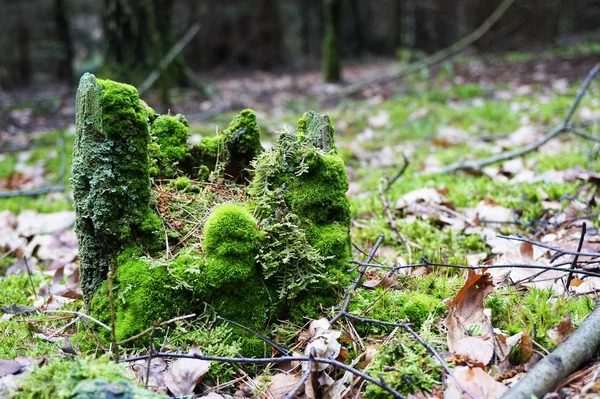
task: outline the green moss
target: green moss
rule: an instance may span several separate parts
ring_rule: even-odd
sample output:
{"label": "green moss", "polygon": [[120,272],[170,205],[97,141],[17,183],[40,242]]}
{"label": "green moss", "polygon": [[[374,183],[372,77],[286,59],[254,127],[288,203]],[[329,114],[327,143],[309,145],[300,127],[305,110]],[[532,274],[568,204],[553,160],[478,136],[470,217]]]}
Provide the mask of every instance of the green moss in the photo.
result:
{"label": "green moss", "polygon": [[248,169],[252,160],[263,151],[260,141],[260,129],[257,123],[255,113],[250,109],[245,109],[231,121],[228,127],[215,137],[203,137],[199,145],[195,146],[191,149],[194,174],[204,181],[208,176],[207,172],[213,171],[239,183],[247,183],[250,174]]}
{"label": "green moss", "polygon": [[565,317],[570,315],[574,325],[578,326],[589,313],[593,310],[594,304],[593,300],[586,296],[582,296],[575,298],[554,297],[552,289],[532,289],[523,295],[513,288],[507,288],[492,293],[485,301],[485,306],[492,309],[492,325],[510,334],[516,334],[526,329],[537,332],[536,341],[549,348],[556,343],[547,338],[547,331],[558,323]]}
{"label": "green moss", "polygon": [[112,399],[116,398],[143,399],[152,399],[165,398],[165,395],[160,395],[148,390],[138,387],[129,381],[123,380],[112,382],[106,380],[102,378],[90,379],[79,382],[72,392],[71,399]]}
{"label": "green moss", "polygon": [[174,180],[169,183],[169,188],[171,188],[184,192],[190,189],[192,185],[190,180],[188,177],[182,176]]}
{"label": "green moss", "polygon": [[[233,357],[238,356],[242,349],[242,344],[238,334],[234,333],[233,329],[230,325],[224,324],[217,324],[201,317],[201,319],[188,324],[178,324],[174,329],[171,335],[171,344],[181,349],[184,354],[191,348],[192,344],[198,345],[203,354],[211,356]],[[236,373],[237,365],[232,363],[220,362],[212,362],[209,370],[205,378],[216,382],[230,381]]]}
{"label": "green moss", "polygon": [[[445,312],[445,307],[442,303],[442,299],[433,296],[422,292],[417,292],[406,289],[398,290],[387,290],[378,288],[374,290],[362,290],[357,292],[351,304],[350,310],[354,313],[361,314],[368,309],[368,312],[363,316],[389,322],[399,322],[403,321],[413,323],[418,329],[429,318],[442,316]],[[386,328],[382,329],[376,326],[361,326],[360,328],[369,328],[371,332],[378,333],[390,330]]]}
{"label": "green moss", "polygon": [[36,368],[19,383],[19,390],[14,397],[16,399],[66,399],[71,398],[75,387],[82,381],[90,379],[100,378],[108,381],[123,381],[126,377],[126,373],[125,366],[117,364],[106,359],[86,359],[79,358],[74,360],[64,359],[52,361],[48,364],[42,367]]}
{"label": "green moss", "polygon": [[76,229],[78,234],[82,289],[87,301],[105,279],[110,266],[122,249],[136,242],[151,247],[160,241],[160,230],[156,229],[158,220],[152,213],[148,205],[150,196],[148,150],[149,139],[147,115],[134,87],[106,80],[96,80],[93,75],[85,74],[81,80],[77,95],[76,141],[74,145],[72,182],[76,214]]}
{"label": "green moss", "polygon": [[[168,272],[167,265],[153,262],[149,259],[141,257],[136,249],[128,249],[119,256],[117,272],[114,279],[115,301],[115,328],[117,339],[122,340],[132,336],[146,329],[159,319],[166,320],[174,316],[180,311],[185,312],[191,307],[191,303],[183,299],[182,291],[176,289],[177,283],[176,279]],[[110,323],[110,308],[108,286],[108,282],[105,282],[93,299],[90,306],[93,315],[105,323]]]}
{"label": "green moss", "polygon": [[183,115],[178,114],[174,117],[165,115],[160,116],[153,121],[150,132],[153,141],[150,145],[152,169],[152,175],[169,178],[174,177],[180,173],[180,165],[190,157],[190,151],[187,143],[189,136],[188,130],[189,124]]}
{"label": "green moss", "polygon": [[[25,323],[26,319],[35,320],[37,326],[54,327],[45,322],[45,316],[27,315],[19,316],[17,315],[5,320],[0,321],[0,359],[13,359],[20,355],[33,357],[48,356],[56,353],[60,350],[55,344],[45,341],[34,335],[35,331],[27,327],[29,324]],[[21,305],[32,306],[34,300],[33,289],[27,273],[21,273],[4,277],[0,277],[0,306],[9,306],[14,303]],[[42,281],[50,282],[50,278],[39,274],[32,274],[33,286],[39,287]]]}
{"label": "green moss", "polygon": [[219,257],[236,258],[243,260],[253,259],[255,250],[255,241],[257,237],[257,223],[248,210],[240,205],[229,203],[225,203],[216,207],[211,213],[205,224],[204,233],[204,241],[203,245],[206,252],[209,256]]}
{"label": "green moss", "polygon": [[303,219],[318,224],[325,224],[337,221],[349,225],[350,216],[349,203],[345,194],[348,188],[348,180],[343,161],[339,155],[308,153],[305,158],[308,165],[308,172],[296,179],[290,180],[289,189],[285,195],[286,201],[289,205],[292,212],[298,215]]}
{"label": "green moss", "polygon": [[[419,390],[430,392],[434,386],[441,383],[441,374],[439,362],[428,353],[426,348],[406,333],[399,337],[395,337],[389,342],[381,347],[369,369],[369,374],[375,378],[381,374],[388,385],[402,394],[407,396]],[[364,394],[366,399],[382,399],[389,398],[390,393],[373,384],[368,384]],[[420,331],[420,336],[428,343],[434,342],[432,334],[427,331]]]}

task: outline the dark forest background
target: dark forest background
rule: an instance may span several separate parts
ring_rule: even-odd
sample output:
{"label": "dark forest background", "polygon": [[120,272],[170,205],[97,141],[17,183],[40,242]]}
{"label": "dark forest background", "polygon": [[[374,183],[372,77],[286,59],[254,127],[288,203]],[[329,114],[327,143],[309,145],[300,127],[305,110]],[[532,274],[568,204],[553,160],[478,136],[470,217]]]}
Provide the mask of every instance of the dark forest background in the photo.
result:
{"label": "dark forest background", "polygon": [[[375,56],[394,57],[400,49],[430,53],[450,45],[480,25],[500,4],[500,0],[204,0],[0,0],[0,85],[4,89],[53,80],[73,81],[85,71],[110,73],[113,77],[139,84],[147,72],[152,71],[176,41],[196,22],[202,27],[171,66],[171,84],[186,81],[186,72],[223,71],[257,69],[265,70],[317,68],[321,65],[323,38],[327,31],[327,7],[333,6],[340,25],[336,27],[343,61]],[[528,50],[540,46],[569,46],[570,35],[597,31],[600,18],[600,0],[518,0],[484,38],[478,41],[475,48],[482,51]]]}

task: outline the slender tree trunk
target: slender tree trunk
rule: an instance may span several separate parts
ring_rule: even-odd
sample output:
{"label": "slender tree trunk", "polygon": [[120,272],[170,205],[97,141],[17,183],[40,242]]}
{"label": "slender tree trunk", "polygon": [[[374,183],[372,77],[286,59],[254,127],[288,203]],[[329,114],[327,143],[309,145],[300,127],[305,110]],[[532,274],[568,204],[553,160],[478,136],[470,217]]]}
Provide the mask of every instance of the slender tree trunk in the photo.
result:
{"label": "slender tree trunk", "polygon": [[354,34],[354,39],[356,43],[356,51],[358,54],[362,54],[364,50],[364,38],[362,28],[362,24],[360,10],[360,0],[350,0],[354,30],[353,28]]}
{"label": "slender tree trunk", "polygon": [[[133,84],[139,83],[144,79],[145,75],[157,67],[160,61],[168,51],[174,42],[171,32],[172,1],[168,0],[102,0],[102,19],[104,31],[106,72],[112,77]],[[165,92],[171,85],[185,83],[185,75],[183,59],[179,56],[169,66],[158,81],[163,101],[168,102],[168,93]]]}
{"label": "slender tree trunk", "polygon": [[414,48],[415,44],[416,18],[416,0],[404,0],[403,5],[404,3],[403,15],[404,19],[403,26],[403,46],[409,48]]}
{"label": "slender tree trunk", "polygon": [[402,18],[403,14],[402,13],[402,0],[395,0],[394,5],[394,11],[393,20],[394,20],[392,32],[393,40],[393,46],[395,50],[396,50],[402,46],[402,25],[403,27]]}
{"label": "slender tree trunk", "polygon": [[58,67],[57,78],[64,81],[69,82],[73,79],[73,69],[72,65],[73,55],[73,47],[70,32],[68,13],[68,11],[64,0],[55,0],[55,15],[56,27],[58,39],[63,48],[63,53]]}
{"label": "slender tree trunk", "polygon": [[283,60],[283,30],[281,25],[279,7],[279,0],[262,0],[262,4],[259,11],[259,20],[260,22],[258,36],[258,44],[262,50],[260,53],[262,54],[256,61],[259,67],[264,68],[270,68],[280,64]]}
{"label": "slender tree trunk", "polygon": [[324,25],[325,29],[323,41],[323,68],[324,80],[327,82],[336,82],[340,80],[341,76],[341,54],[340,31],[341,9],[340,0],[324,0]]}
{"label": "slender tree trunk", "polygon": [[30,83],[33,75],[33,70],[31,56],[31,44],[30,33],[28,25],[22,18],[23,13],[19,17],[20,22],[19,22],[17,30],[17,40],[19,51],[19,55],[17,63],[18,72],[17,74],[19,82],[25,84]]}

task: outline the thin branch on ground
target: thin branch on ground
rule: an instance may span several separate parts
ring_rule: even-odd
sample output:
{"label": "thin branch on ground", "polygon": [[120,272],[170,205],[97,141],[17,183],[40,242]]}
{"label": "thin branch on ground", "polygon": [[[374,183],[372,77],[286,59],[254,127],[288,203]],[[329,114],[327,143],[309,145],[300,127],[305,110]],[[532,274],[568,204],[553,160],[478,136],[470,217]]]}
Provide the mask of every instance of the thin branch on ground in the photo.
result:
{"label": "thin branch on ground", "polygon": [[421,60],[408,65],[406,68],[388,75],[378,76],[376,78],[355,84],[341,91],[337,96],[349,96],[360,92],[370,86],[395,81],[426,68],[431,67],[452,58],[460,53],[484,36],[498,21],[513,4],[516,0],[504,0],[498,7],[479,27],[457,42],[446,48],[440,51],[428,56]]}
{"label": "thin branch on ground", "polygon": [[[582,248],[584,241],[586,233],[587,224],[584,222],[582,225],[582,229],[580,239],[578,245],[577,252],[580,252]],[[573,271],[568,275],[567,280],[565,286],[565,292],[569,293],[569,288],[572,280],[573,278]],[[574,270],[576,268],[579,255],[575,255],[571,266],[571,270]]]}
{"label": "thin branch on ground", "polygon": [[271,346],[273,348],[284,355],[290,355],[291,353],[289,350],[279,345],[273,341],[267,338],[263,335],[248,328],[238,323],[228,319],[219,316],[215,317],[220,320],[236,326],[253,335],[260,339]]}
{"label": "thin branch on ground", "polygon": [[412,264],[412,252],[408,238],[401,232],[391,211],[389,202],[384,192],[383,187],[383,182],[388,180],[384,174],[381,178],[380,183],[378,187],[379,196],[383,206],[383,210],[387,218],[388,224],[394,233],[398,240],[402,242],[405,247],[407,251],[408,262]]}
{"label": "thin branch on ground", "polygon": [[518,237],[501,235],[497,235],[498,239],[499,238],[527,243],[556,252],[551,259],[551,263],[555,260],[562,256],[567,255],[581,256],[592,257],[600,257],[600,253],[588,252],[572,251],[559,248],[555,247],[536,241],[532,240],[522,237]]}
{"label": "thin branch on ground", "polygon": [[112,264],[107,276],[109,293],[109,301],[111,320],[111,331],[112,345],[112,349],[114,360],[118,363],[120,358],[119,353],[119,347],[116,335],[116,317],[114,297],[114,281],[113,279],[114,275],[115,263],[114,258]]}
{"label": "thin branch on ground", "polygon": [[52,193],[55,192],[65,192],[65,184],[64,184],[66,165],[66,140],[61,136],[59,143],[61,147],[59,171],[58,172],[58,183],[53,185],[49,185],[34,189],[22,190],[13,190],[0,192],[0,198],[8,198],[18,196],[34,196]]}
{"label": "thin branch on ground", "polygon": [[[260,358],[250,358],[238,357],[232,358],[228,357],[212,356],[197,354],[193,355],[189,354],[183,354],[164,352],[155,352],[152,357],[155,358],[182,358],[203,360],[219,362],[234,363],[257,364],[264,364],[290,362],[308,362],[311,358],[307,356],[291,356]],[[364,373],[337,360],[316,357],[312,359],[312,362],[326,364],[342,370],[347,371],[376,385],[384,389],[388,392],[395,398],[403,399],[405,397],[387,385],[387,387],[379,381]],[[148,354],[121,360],[121,363],[126,362],[131,362],[148,359]]]}
{"label": "thin branch on ground", "polygon": [[110,327],[96,319],[84,313],[78,311],[60,310],[51,310],[45,309],[47,310],[42,310],[39,312],[44,313],[55,313],[60,314],[62,313],[67,314],[71,314],[79,316],[79,317],[87,319],[104,328],[109,331],[112,331]]}
{"label": "thin branch on ground", "polygon": [[29,279],[32,289],[32,294],[36,297],[38,296],[35,287],[32,276],[32,273],[27,261],[27,257],[25,255],[23,258],[27,271]]}
{"label": "thin branch on ground", "polygon": [[357,321],[401,328],[408,332],[417,341],[438,361],[444,370],[455,382],[461,391],[463,395],[467,395],[473,399],[473,397],[466,389],[462,387],[460,382],[453,373],[437,350],[431,345],[424,340],[411,328],[411,324],[386,322],[381,320],[359,317],[346,312],[345,312],[343,317]]}
{"label": "thin branch on ground", "polygon": [[588,135],[578,131],[574,132],[570,125],[571,119],[593,79],[598,73],[600,69],[600,62],[590,70],[561,125],[554,128],[542,138],[520,149],[504,152],[486,159],[468,161],[464,159],[445,167],[426,173],[431,174],[452,173],[458,171],[479,171],[489,165],[500,162],[523,156],[538,149],[552,139],[562,134],[571,132],[578,135],[594,141],[600,141],[600,140],[594,136]]}
{"label": "thin branch on ground", "polygon": [[388,179],[387,184],[383,192],[387,192],[398,179],[403,176],[410,163],[404,152],[403,151],[402,155],[404,163],[400,170],[389,180]]}
{"label": "thin branch on ground", "polygon": [[508,390],[501,398],[505,399],[522,399],[534,397],[542,397],[547,393],[553,391],[561,381],[595,356],[600,348],[600,301],[596,301],[596,305],[593,311],[570,337],[549,355],[545,357],[523,376],[516,385]]}
{"label": "thin branch on ground", "polygon": [[[119,345],[122,345],[137,339],[150,332],[151,332],[154,327],[150,327],[145,330],[133,336],[118,342]],[[196,314],[190,314],[182,316],[176,317],[160,323],[159,326],[162,326],[170,324],[179,321],[191,318],[196,317]]]}
{"label": "thin branch on ground", "polygon": [[[360,286],[360,282],[364,275],[367,270],[367,266],[362,266],[359,271],[355,280],[352,286],[346,294],[342,308],[339,313],[329,320],[330,325],[333,325],[336,321],[340,319],[344,313],[346,313],[350,304],[351,297],[358,288]],[[374,259],[376,252],[383,241],[384,235],[381,233],[373,246],[370,251],[366,259],[365,263],[369,264]]]}
{"label": "thin branch on ground", "polygon": [[302,387],[307,381],[313,371],[314,353],[314,347],[311,347],[310,353],[309,355],[309,359],[306,365],[306,368],[301,377],[301,378],[293,389],[287,393],[284,399],[293,399],[296,394]]}

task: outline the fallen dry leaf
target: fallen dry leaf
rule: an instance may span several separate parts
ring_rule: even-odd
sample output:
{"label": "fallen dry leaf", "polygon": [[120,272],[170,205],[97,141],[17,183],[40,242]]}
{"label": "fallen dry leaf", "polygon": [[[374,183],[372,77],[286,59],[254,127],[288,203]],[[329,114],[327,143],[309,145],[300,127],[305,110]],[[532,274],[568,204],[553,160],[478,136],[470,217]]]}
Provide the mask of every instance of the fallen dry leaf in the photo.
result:
{"label": "fallen dry leaf", "polygon": [[[299,375],[293,374],[283,373],[279,373],[269,377],[267,392],[267,397],[274,399],[279,399],[283,398],[297,385],[301,378]],[[257,386],[261,386],[258,383]],[[298,395],[301,391],[297,393]]]}
{"label": "fallen dry leaf", "polygon": [[557,343],[563,342],[575,329],[572,323],[571,317],[569,314],[553,327],[547,331],[547,336],[551,339]]}
{"label": "fallen dry leaf", "polygon": [[491,333],[490,321],[484,312],[484,300],[494,289],[491,275],[484,270],[481,275],[472,270],[468,270],[467,280],[454,299],[447,299],[443,301],[448,310],[448,314],[444,322],[448,332],[447,337],[448,347],[451,352],[455,352],[455,345],[462,339],[470,335],[468,329],[476,327],[485,334]]}
{"label": "fallen dry leaf", "polygon": [[447,202],[446,198],[435,189],[426,187],[424,188],[418,189],[405,194],[396,201],[395,207],[398,211],[406,208],[410,205],[415,203],[438,204],[446,203]]}
{"label": "fallen dry leaf", "polygon": [[[324,318],[317,320],[313,320],[309,326],[309,330],[312,336],[308,344],[305,349],[305,356],[309,356],[312,352],[316,358],[321,358],[333,360],[337,358],[340,353],[341,346],[338,340],[342,334],[339,331],[330,329],[330,325],[328,320]],[[325,370],[328,366],[327,364],[319,363],[313,363],[313,370],[320,371]],[[303,363],[303,369],[307,368],[307,363]]]}
{"label": "fallen dry leaf", "polygon": [[8,360],[0,359],[0,377],[3,377],[10,374],[14,374],[20,372],[23,367],[19,362],[12,360]]}
{"label": "fallen dry leaf", "polygon": [[489,339],[484,339],[483,337],[475,336],[470,336],[461,339],[454,344],[454,350],[455,354],[464,355],[468,356],[471,359],[484,366],[488,365],[492,358],[494,353],[494,347],[493,342]]}
{"label": "fallen dry leaf", "polygon": [[[192,394],[196,386],[208,371],[210,366],[210,361],[182,358],[173,363],[165,375],[165,383],[168,389],[176,396],[183,396]],[[194,346],[190,351],[189,354],[194,355],[200,355],[201,353],[198,347]]]}
{"label": "fallen dry leaf", "polygon": [[[507,391],[507,387],[501,383],[496,381],[482,369],[478,367],[465,367],[457,367],[453,370],[456,378],[460,384],[469,394],[472,399],[493,399],[500,398],[503,393]],[[444,399],[453,399],[463,397],[462,392],[454,379],[449,378],[446,390],[444,392]]]}

